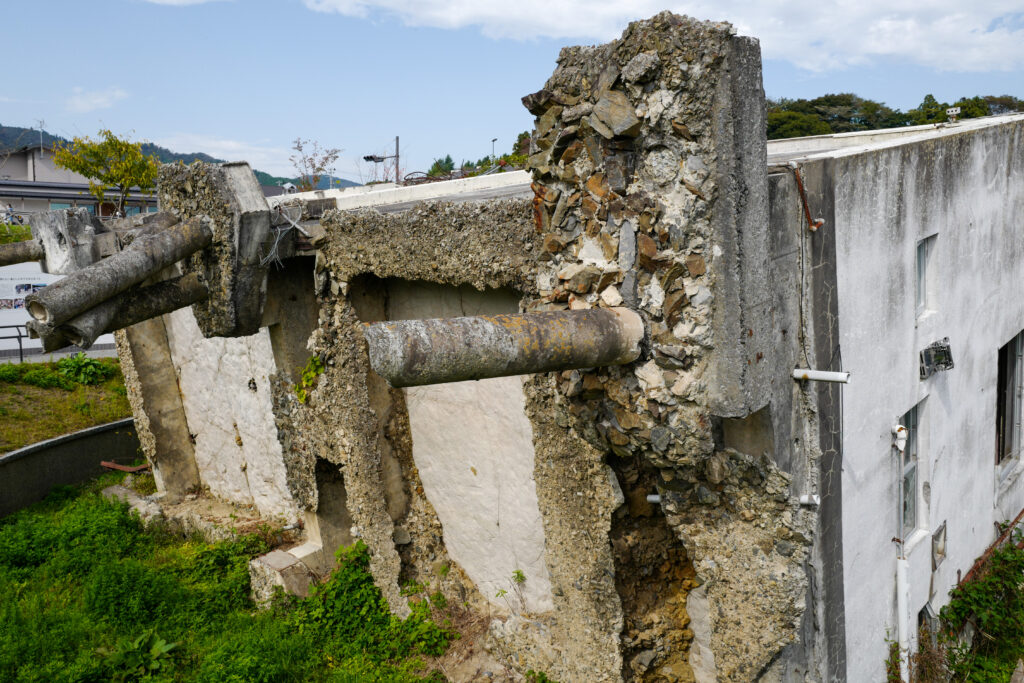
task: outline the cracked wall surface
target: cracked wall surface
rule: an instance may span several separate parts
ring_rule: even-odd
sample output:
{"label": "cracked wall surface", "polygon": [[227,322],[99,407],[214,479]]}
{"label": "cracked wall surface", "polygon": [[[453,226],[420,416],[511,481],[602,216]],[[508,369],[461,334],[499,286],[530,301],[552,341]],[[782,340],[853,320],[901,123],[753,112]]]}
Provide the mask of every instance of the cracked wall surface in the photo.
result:
{"label": "cracked wall surface", "polygon": [[570,404],[576,430],[597,447],[623,458],[638,457],[658,470],[657,485],[668,524],[685,547],[711,607],[710,648],[719,680],[754,680],[799,636],[807,586],[805,562],[814,516],[800,509],[790,475],[775,463],[797,459],[772,452],[740,453],[715,442],[715,429],[721,418],[744,417],[768,406],[784,420],[791,414],[792,394],[776,356],[769,273],[763,107],[757,42],[736,36],[729,25],[704,23],[665,13],[648,21],[632,23],[619,41],[598,47],[563,49],[556,72],[543,89],[523,99],[537,119],[535,151],[530,160],[536,182],[535,219],[547,254],[539,272],[539,298],[530,308],[607,306],[621,302],[640,311],[648,327],[648,352],[633,365],[562,376],[557,390]]}
{"label": "cracked wall surface", "polygon": [[[204,424],[203,408],[217,401],[205,374],[183,356],[197,333],[231,312],[207,307],[194,331],[182,311],[169,319],[168,332],[182,375],[189,424],[203,425],[194,456],[203,471],[222,470],[226,497],[242,495],[238,474],[249,442],[269,459],[258,480],[271,495],[315,524],[324,546],[358,538],[369,546],[374,579],[396,615],[409,614],[403,583],[425,583],[489,622],[488,646],[521,673],[534,668],[562,681],[793,680],[798,669],[813,677],[817,663],[808,589],[815,513],[799,507],[798,496],[816,490],[816,453],[803,429],[812,406],[787,377],[805,331],[794,320],[799,303],[777,293],[792,280],[772,275],[792,266],[791,241],[770,235],[760,62],[756,40],[736,37],[731,27],[665,13],[630,26],[619,40],[597,47],[564,49],[552,79],[523,102],[537,117],[531,160],[533,200],[425,201],[395,211],[329,210],[320,219],[316,256],[271,287],[267,309],[282,310],[279,299],[308,285],[314,294],[297,332],[271,326],[251,337],[216,343],[233,371],[218,384],[243,394],[244,427]],[[370,369],[362,325],[385,319],[465,314],[465,300],[504,291],[505,307],[527,312],[625,306],[642,315],[646,331],[639,361],[625,365],[411,390],[393,389]],[[210,213],[216,222],[229,223],[209,173],[198,167],[163,173],[161,197],[182,212]],[[324,370],[309,380],[303,402],[294,391],[303,357],[316,358]],[[496,600],[502,578],[516,564],[527,584],[509,600]],[[227,278],[210,259],[193,263],[215,284]],[[476,469],[474,447],[490,451],[485,467]],[[257,388],[236,386],[248,372]]]}

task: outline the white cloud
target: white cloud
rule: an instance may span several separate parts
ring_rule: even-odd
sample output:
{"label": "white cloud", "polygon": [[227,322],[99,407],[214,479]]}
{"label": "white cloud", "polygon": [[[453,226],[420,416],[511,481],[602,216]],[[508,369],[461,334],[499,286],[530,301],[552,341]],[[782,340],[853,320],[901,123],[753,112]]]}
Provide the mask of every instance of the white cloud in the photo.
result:
{"label": "white cloud", "polygon": [[229,161],[247,161],[253,168],[278,176],[291,177],[296,174],[288,158],[295,152],[288,148],[228,139],[210,135],[179,133],[152,141],[177,153],[204,153],[213,157]]}
{"label": "white cloud", "polygon": [[945,70],[966,71],[998,71],[1024,68],[1024,17],[1019,0],[981,0],[964,4],[963,0],[859,0],[855,2],[840,0],[734,0],[677,2],[660,0],[519,0],[513,3],[506,0],[302,0],[309,9],[363,18],[394,17],[408,25],[453,29],[475,27],[491,38],[529,39],[536,37],[602,42],[618,36],[629,21],[650,16],[665,8],[702,19],[732,21],[741,34],[759,37],[765,57],[785,60],[813,72],[889,59]]}
{"label": "white cloud", "polygon": [[119,87],[111,86],[104,89],[88,91],[80,87],[73,88],[72,94],[66,101],[66,107],[69,111],[77,113],[85,113],[111,107],[118,101],[128,97],[128,93]]}

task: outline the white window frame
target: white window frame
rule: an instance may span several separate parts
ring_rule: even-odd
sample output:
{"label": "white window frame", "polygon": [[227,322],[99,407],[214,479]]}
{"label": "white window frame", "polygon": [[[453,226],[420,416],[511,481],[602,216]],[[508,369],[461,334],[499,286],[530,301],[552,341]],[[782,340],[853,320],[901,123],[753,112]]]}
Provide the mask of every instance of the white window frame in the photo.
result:
{"label": "white window frame", "polygon": [[[900,461],[898,489],[900,493],[898,503],[898,517],[902,525],[898,532],[905,543],[917,529],[922,527],[922,516],[920,512],[920,481],[921,403],[919,403],[909,410],[901,419],[901,423],[907,430],[907,440]],[[907,486],[908,479],[912,482],[911,486]]]}

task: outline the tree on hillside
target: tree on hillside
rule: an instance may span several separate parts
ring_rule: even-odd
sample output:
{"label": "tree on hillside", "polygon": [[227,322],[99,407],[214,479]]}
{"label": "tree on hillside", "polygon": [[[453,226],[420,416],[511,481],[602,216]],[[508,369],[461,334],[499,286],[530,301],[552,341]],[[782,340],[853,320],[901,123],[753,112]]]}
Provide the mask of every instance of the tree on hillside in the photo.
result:
{"label": "tree on hillside", "polygon": [[799,137],[828,134],[833,132],[829,125],[818,117],[812,114],[790,111],[768,111],[767,116],[767,139],[775,139]]}
{"label": "tree on hillside", "polygon": [[54,161],[56,165],[80,174],[89,179],[90,192],[101,203],[106,201],[106,192],[115,191],[117,195],[117,210],[123,213],[125,201],[131,188],[136,187],[145,192],[154,189],[159,165],[155,157],[143,155],[140,143],[117,137],[109,130],[101,130],[97,141],[87,137],[75,137],[70,143],[56,143]]}
{"label": "tree on hillside", "polygon": [[983,98],[989,106],[989,110],[990,114],[995,115],[1024,111],[1024,100],[1015,97],[1010,95],[992,96],[983,96]]}
{"label": "tree on hillside", "polygon": [[832,133],[838,133],[896,127],[909,123],[908,116],[879,102],[862,98],[852,93],[825,94],[812,100],[802,99],[768,100],[768,139]]}
{"label": "tree on hillside", "polygon": [[454,170],[455,164],[450,154],[442,158],[436,158],[427,173],[427,177],[436,177],[449,174]]}
{"label": "tree on hillside", "polygon": [[317,188],[322,177],[331,170],[334,163],[340,155],[342,150],[337,148],[321,148],[318,142],[296,138],[293,144],[293,149],[296,153],[289,158],[298,173],[297,182],[300,191],[310,191]]}

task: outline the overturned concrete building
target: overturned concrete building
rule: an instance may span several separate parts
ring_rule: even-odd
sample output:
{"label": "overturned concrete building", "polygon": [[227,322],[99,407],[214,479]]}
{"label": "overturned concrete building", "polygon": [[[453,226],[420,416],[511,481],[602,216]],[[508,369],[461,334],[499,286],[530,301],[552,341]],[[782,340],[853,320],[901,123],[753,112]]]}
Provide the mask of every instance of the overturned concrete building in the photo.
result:
{"label": "overturned concrete building", "polygon": [[[1024,212],[1023,116],[766,143],[759,46],[728,27],[664,13],[630,27],[607,46],[564,49],[552,79],[523,102],[537,118],[530,171],[407,188],[320,192],[263,199],[245,164],[168,166],[160,172],[160,217],[104,238],[62,211],[29,253],[73,274],[32,299],[40,337],[82,340],[114,328],[141,440],[168,505],[198,491],[273,519],[303,523],[305,542],[255,564],[256,575],[296,591],[330,570],[337,547],[361,539],[370,548],[372,573],[395,614],[409,612],[402,584],[424,582],[485,619],[487,654],[520,674],[532,668],[561,681],[805,681],[882,679],[889,633],[912,648],[918,621],[943,605],[947,591],[992,538],[992,525],[1023,507],[1020,376],[1024,305],[1015,293],[1024,266],[1018,236]],[[474,681],[473,661],[458,676]]]}

